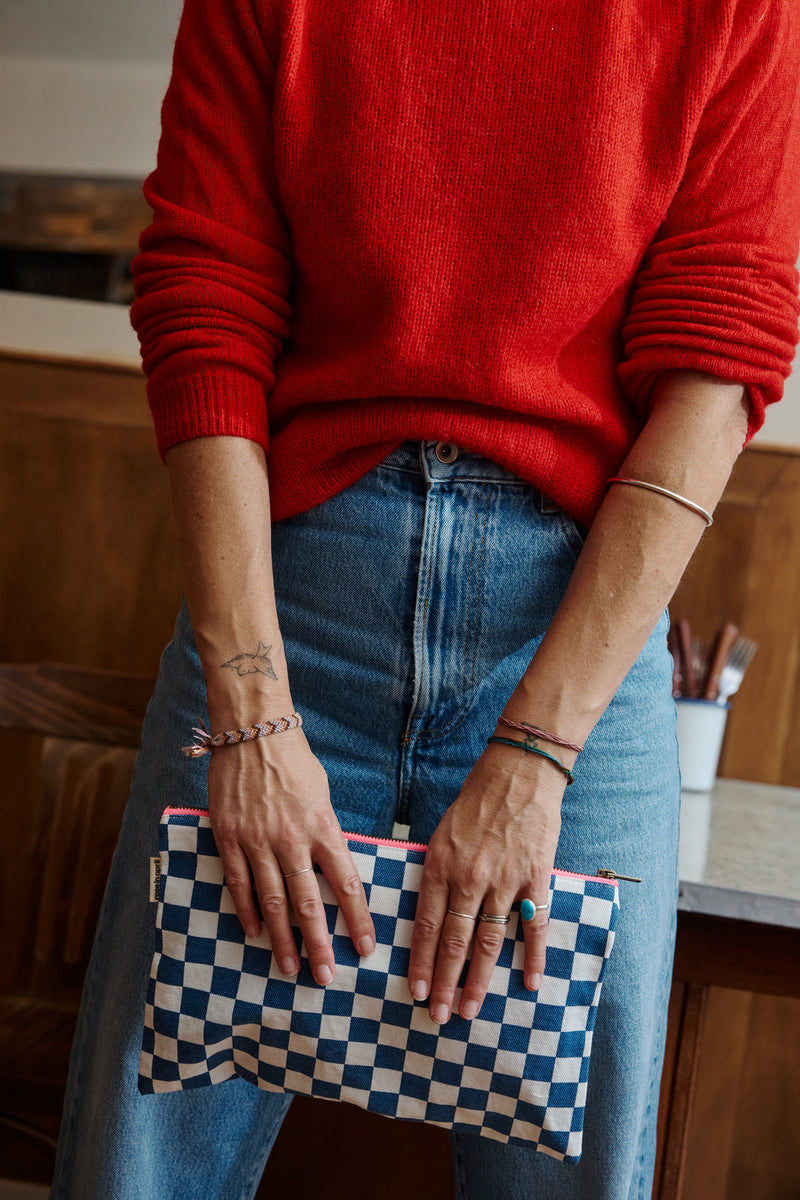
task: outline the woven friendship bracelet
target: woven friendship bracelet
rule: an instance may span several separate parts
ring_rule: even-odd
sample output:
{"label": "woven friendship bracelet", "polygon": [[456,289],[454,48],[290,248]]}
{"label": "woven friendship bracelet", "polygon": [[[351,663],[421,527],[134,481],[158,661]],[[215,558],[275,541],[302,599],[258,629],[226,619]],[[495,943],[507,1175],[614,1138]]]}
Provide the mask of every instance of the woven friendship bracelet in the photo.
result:
{"label": "woven friendship bracelet", "polygon": [[188,757],[199,757],[211,752],[216,748],[236,744],[282,732],[302,725],[302,716],[294,711],[290,716],[284,716],[268,721],[257,723],[248,727],[213,735],[208,732],[201,720],[199,728],[195,727],[192,731],[197,737],[192,745],[182,748],[182,752]]}
{"label": "woven friendship bracelet", "polygon": [[538,727],[519,722],[515,722],[502,716],[498,718],[498,723],[539,737],[556,745],[571,749],[579,753],[584,749],[584,747],[565,740]]}
{"label": "woven friendship bracelet", "polygon": [[536,754],[548,760],[566,776],[568,786],[574,782],[574,777],[572,773],[566,766],[553,756],[542,750],[529,744],[515,740],[492,736],[487,739],[487,743],[492,743],[503,744],[515,747],[526,752]]}

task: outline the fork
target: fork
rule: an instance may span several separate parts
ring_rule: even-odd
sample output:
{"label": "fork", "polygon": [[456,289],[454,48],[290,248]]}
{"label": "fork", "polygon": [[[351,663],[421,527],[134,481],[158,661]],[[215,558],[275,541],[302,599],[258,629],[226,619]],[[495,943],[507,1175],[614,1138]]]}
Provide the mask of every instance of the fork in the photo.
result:
{"label": "fork", "polygon": [[716,703],[722,705],[726,704],[729,698],[738,691],[745,672],[758,648],[756,643],[740,635],[732,646],[730,654],[721,672],[719,682],[719,689]]}

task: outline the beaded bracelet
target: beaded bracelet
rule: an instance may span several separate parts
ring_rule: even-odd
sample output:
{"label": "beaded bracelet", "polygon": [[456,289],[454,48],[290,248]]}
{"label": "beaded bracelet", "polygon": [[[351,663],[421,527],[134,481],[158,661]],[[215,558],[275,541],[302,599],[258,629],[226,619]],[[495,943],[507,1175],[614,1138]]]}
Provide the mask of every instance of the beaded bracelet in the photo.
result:
{"label": "beaded bracelet", "polygon": [[514,740],[492,736],[487,739],[487,743],[494,743],[512,746],[530,753],[536,754],[548,760],[564,774],[567,780],[567,785],[574,783],[574,777],[572,773],[566,766],[553,756],[538,748],[527,743]]}
{"label": "beaded bracelet", "polygon": [[521,722],[516,722],[502,716],[498,718],[498,723],[532,734],[552,743],[575,751],[581,753],[584,747],[563,739],[540,728]]}
{"label": "beaded bracelet", "polygon": [[200,757],[222,746],[236,744],[282,732],[302,725],[302,717],[297,711],[290,715],[263,722],[247,727],[214,735],[207,731],[201,720],[199,728],[195,727],[192,731],[196,736],[195,744],[181,748],[186,757]]}

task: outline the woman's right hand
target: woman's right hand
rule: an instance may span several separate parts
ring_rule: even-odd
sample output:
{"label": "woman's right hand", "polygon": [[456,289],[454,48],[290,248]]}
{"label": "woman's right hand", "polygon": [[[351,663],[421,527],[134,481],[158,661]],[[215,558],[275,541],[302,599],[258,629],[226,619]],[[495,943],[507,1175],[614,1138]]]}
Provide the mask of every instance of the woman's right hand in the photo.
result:
{"label": "woman's right hand", "polygon": [[[205,678],[211,731],[228,730],[253,721],[294,711],[286,659],[279,627],[272,570],[270,504],[266,457],[261,445],[237,436],[198,437],[175,445],[166,454],[181,576]],[[259,935],[262,913],[280,969],[288,976],[299,971],[299,958],[289,917],[290,903],[298,922],[315,980],[322,985],[330,981],[336,968],[314,865],[320,866],[335,893],[357,951],[364,956],[374,948],[374,931],[362,885],[331,804],[326,772],[308,745],[302,726],[243,743],[213,749],[209,771],[208,794],[211,824],[237,914],[248,936]]]}
{"label": "woman's right hand", "polygon": [[316,983],[329,984],[336,969],[316,872],[308,869],[318,864],[335,893],[356,950],[363,957],[375,949],[375,934],[363,886],[331,803],[326,772],[310,748],[301,727],[240,744],[218,748],[212,752],[208,781],[210,821],[237,915],[248,937],[256,937],[261,930],[260,915],[266,923],[272,947],[282,974],[293,977],[301,966],[290,920],[290,905],[296,916]]}

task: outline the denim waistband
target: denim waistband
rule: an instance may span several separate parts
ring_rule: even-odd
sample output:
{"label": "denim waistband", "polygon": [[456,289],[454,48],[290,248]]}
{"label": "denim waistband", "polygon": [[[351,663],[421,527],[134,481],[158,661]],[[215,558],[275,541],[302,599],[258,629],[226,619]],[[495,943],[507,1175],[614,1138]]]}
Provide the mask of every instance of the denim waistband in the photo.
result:
{"label": "denim waistband", "polygon": [[[538,498],[540,510],[544,512],[558,512],[558,506],[529,483],[498,463],[480,454],[464,448],[451,441],[423,441],[407,440],[382,460],[380,466],[424,476],[425,482],[457,482],[497,483],[529,489]],[[442,461],[437,452],[437,447],[444,448],[445,458],[456,452],[452,461]]]}

